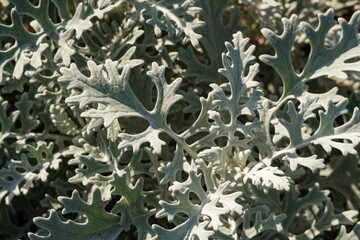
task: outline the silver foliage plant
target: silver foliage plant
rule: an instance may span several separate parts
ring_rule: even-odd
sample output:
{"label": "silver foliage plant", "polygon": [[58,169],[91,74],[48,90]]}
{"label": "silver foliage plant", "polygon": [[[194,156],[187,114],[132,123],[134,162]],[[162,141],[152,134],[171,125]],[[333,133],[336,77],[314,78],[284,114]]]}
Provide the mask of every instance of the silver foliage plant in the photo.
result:
{"label": "silver foliage plant", "polygon": [[[1,5],[0,43],[0,102],[0,239],[28,238],[32,240],[49,239],[202,239],[360,239],[358,212],[360,208],[360,172],[359,163],[360,123],[359,100],[356,95],[339,94],[342,86],[335,87],[333,82],[352,81],[355,85],[360,79],[360,11],[354,11],[347,21],[324,3],[304,3],[300,1],[257,1],[193,0],[39,0],[10,0],[9,6]],[[240,22],[250,23],[251,16],[257,26],[273,26],[277,29],[261,28],[261,34],[267,41],[263,44],[251,44],[248,36],[255,32],[254,26],[243,26]],[[267,87],[275,78],[280,79],[281,88],[271,92]],[[350,9],[339,1],[331,1],[337,12]],[[310,88],[324,80],[332,88]],[[304,45],[309,50],[302,55],[297,55]],[[313,17],[308,17],[309,9],[313,9]]]}

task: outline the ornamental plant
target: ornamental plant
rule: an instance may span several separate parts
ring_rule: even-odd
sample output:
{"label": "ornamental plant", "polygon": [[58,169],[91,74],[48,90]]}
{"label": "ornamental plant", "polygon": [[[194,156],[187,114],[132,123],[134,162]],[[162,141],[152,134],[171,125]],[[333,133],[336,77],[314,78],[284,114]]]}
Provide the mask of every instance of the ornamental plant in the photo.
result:
{"label": "ornamental plant", "polygon": [[210,0],[11,0],[0,5],[1,24],[0,29],[0,127],[0,239],[157,239],[161,240],[206,239],[359,239],[360,177],[359,158],[360,126],[359,98],[360,46],[358,1],[296,1],[292,0],[244,1]]}

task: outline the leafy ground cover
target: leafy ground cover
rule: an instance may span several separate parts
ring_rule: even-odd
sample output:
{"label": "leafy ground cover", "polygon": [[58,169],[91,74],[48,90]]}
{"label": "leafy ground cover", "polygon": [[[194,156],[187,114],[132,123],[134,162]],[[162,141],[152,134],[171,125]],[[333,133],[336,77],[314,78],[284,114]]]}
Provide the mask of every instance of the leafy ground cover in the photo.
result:
{"label": "leafy ground cover", "polygon": [[324,239],[349,240],[360,239],[360,170],[359,166],[360,120],[360,6],[358,1],[230,0],[11,0],[0,2],[0,227],[0,239],[172,239]]}

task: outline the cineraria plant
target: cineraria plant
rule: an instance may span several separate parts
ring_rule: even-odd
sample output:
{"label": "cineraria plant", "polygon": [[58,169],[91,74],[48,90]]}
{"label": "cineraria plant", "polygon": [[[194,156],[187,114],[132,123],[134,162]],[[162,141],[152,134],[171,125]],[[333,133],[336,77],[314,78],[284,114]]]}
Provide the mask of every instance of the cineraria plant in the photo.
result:
{"label": "cineraria plant", "polygon": [[0,239],[157,239],[161,240],[204,239],[326,239],[347,240],[360,239],[360,225],[358,214],[360,207],[360,110],[359,92],[360,70],[360,14],[358,1],[313,1],[271,0],[266,1],[188,0],[11,0],[1,1],[0,10],[0,102]]}

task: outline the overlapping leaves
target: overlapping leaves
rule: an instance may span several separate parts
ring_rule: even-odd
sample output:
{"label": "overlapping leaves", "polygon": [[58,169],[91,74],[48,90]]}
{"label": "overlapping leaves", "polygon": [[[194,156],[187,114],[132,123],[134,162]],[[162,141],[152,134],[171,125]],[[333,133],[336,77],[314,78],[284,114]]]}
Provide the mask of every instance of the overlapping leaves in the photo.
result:
{"label": "overlapping leaves", "polygon": [[[228,12],[226,8],[230,1],[216,0],[212,1],[199,1],[196,3],[202,10],[201,15],[206,23],[204,27],[203,25],[198,31],[203,37],[199,40],[203,48],[207,55],[205,59],[205,56],[197,57],[199,53],[191,46],[189,46],[185,49],[181,48],[179,49],[180,55],[180,60],[186,63],[187,67],[183,72],[183,76],[196,76],[196,84],[205,81],[220,84],[224,78],[216,71],[222,66],[221,57],[222,52],[225,50],[224,42],[231,40],[233,34],[246,28],[240,27],[238,23],[239,23],[241,17],[241,13],[238,8],[234,7]],[[230,15],[230,20],[225,26],[223,20],[224,16]]]}
{"label": "overlapping leaves", "polygon": [[[71,14],[67,4],[63,4],[62,1],[56,0],[50,1],[56,6],[59,16],[63,20],[59,23],[54,23],[51,19],[49,8],[50,0],[44,0],[40,1],[39,5],[35,6],[27,0],[14,0],[10,1],[15,5],[11,13],[12,25],[0,25],[0,35],[15,38],[15,44],[8,48],[0,51],[0,83],[3,84],[5,71],[9,71],[10,67],[6,68],[6,65],[13,60],[17,60],[13,70],[10,70],[16,79],[20,79],[23,74],[25,67],[29,64],[33,70],[43,65],[41,56],[46,49],[49,48],[49,44],[42,40],[49,36],[59,46],[57,55],[66,63],[70,64],[69,57],[75,53],[68,45],[68,41],[74,32],[79,39],[84,31],[92,27],[91,19],[95,17],[102,18],[104,14],[119,5],[121,1],[98,1],[96,6],[93,0],[86,6],[82,3],[77,4],[75,13]],[[35,34],[25,29],[24,24],[20,15],[28,15],[35,19],[31,24],[35,32]]]}
{"label": "overlapping leaves", "polygon": [[[128,0],[128,2],[134,6],[133,11],[125,13],[129,16],[128,25],[132,25],[135,21],[143,19],[143,16],[150,16],[150,19],[146,20],[146,23],[153,25],[155,34],[158,38],[162,35],[162,31],[166,31],[170,37],[179,37],[183,32],[185,35],[184,41],[190,41],[195,46],[197,46],[201,35],[195,32],[196,29],[204,25],[205,23],[196,18],[196,14],[200,12],[200,8],[194,6],[191,1],[179,0],[164,0],[158,1],[152,0],[148,1]],[[162,15],[159,20],[158,13]]]}
{"label": "overlapping leaves", "polygon": [[[325,47],[325,36],[335,24],[333,10],[329,10],[324,14],[319,14],[319,24],[315,30],[306,23],[298,24],[297,16],[293,15],[290,19],[283,18],[284,30],[281,36],[267,29],[261,30],[275,50],[275,56],[263,55],[259,58],[274,68],[282,79],[284,87],[282,97],[275,103],[270,103],[269,107],[267,115],[262,121],[267,122],[272,122],[278,135],[273,139],[275,142],[285,136],[290,142],[287,147],[280,150],[274,148],[272,152],[268,152],[265,162],[269,163],[274,159],[281,157],[290,162],[290,166],[293,171],[300,165],[307,167],[313,171],[324,168],[323,159],[318,159],[316,155],[308,156],[304,155],[300,156],[295,151],[311,144],[321,145],[328,154],[334,148],[340,150],[345,157],[348,153],[357,154],[355,147],[359,142],[359,111],[356,107],[349,121],[336,127],[335,118],[346,113],[347,100],[343,99],[337,95],[334,89],[324,94],[311,94],[307,92],[305,82],[323,75],[330,77],[334,76],[346,78],[346,71],[358,71],[358,61],[359,35],[357,29],[359,25],[359,12],[354,13],[349,23],[339,17],[343,37],[331,48]],[[298,74],[293,69],[291,58],[291,53],[295,38],[300,30],[304,30],[310,42],[311,52],[307,63],[303,71]],[[314,132],[306,132],[304,123],[310,121],[319,123]],[[287,102],[287,116],[280,112],[279,108]],[[298,112],[295,106],[298,100],[300,103]],[[271,139],[268,133],[267,138]],[[348,36],[352,39],[347,40]],[[296,97],[296,100],[290,99]],[[279,116],[274,118],[275,114]],[[268,128],[271,126],[266,124]]]}
{"label": "overlapping leaves", "polygon": [[[242,213],[242,209],[241,205],[237,204],[235,200],[242,194],[240,192],[229,194],[224,194],[224,192],[230,183],[229,181],[219,185],[215,192],[205,192],[202,187],[201,182],[202,174],[197,174],[194,170],[190,170],[188,179],[184,182],[176,182],[168,189],[173,192],[177,200],[175,203],[168,203],[161,200],[160,203],[164,208],[155,215],[159,218],[166,216],[169,222],[176,222],[177,226],[172,229],[165,229],[157,225],[152,226],[157,234],[155,239],[190,239],[196,235],[199,239],[206,239],[214,234],[218,229],[220,227],[224,225],[221,216],[233,212]],[[193,203],[189,200],[189,193],[191,192],[197,195],[200,201],[197,205]],[[177,213],[184,213],[187,215],[187,219],[181,220],[182,216],[177,219]],[[222,203],[223,207],[217,207],[217,205]]]}
{"label": "overlapping leaves", "polygon": [[[273,67],[279,74],[283,82],[283,97],[289,96],[293,94],[300,94],[303,83],[311,79],[322,76],[346,78],[347,76],[346,71],[359,71],[358,67],[359,63],[356,58],[360,56],[359,47],[360,37],[357,29],[360,23],[360,11],[354,13],[349,22],[342,18],[338,18],[342,32],[342,36],[338,42],[331,48],[325,47],[325,38],[330,29],[335,25],[334,16],[334,11],[330,9],[324,14],[319,14],[319,22],[318,26],[315,30],[308,24],[304,22],[298,23],[298,18],[295,14],[289,19],[283,18],[284,30],[280,36],[268,29],[262,29],[262,32],[272,45],[275,51],[275,56],[265,55],[260,56],[260,60]],[[291,53],[295,38],[300,30],[303,30],[310,42],[311,48],[311,53],[304,69],[300,74],[295,73],[292,66]]]}
{"label": "overlapping leaves", "polygon": [[[154,0],[119,0],[79,1],[43,0],[36,6],[30,1],[13,0],[12,25],[0,25],[2,39],[14,38],[14,45],[4,43],[0,55],[0,84],[6,83],[1,89],[0,122],[1,126],[0,145],[0,222],[6,227],[14,223],[15,227],[0,236],[14,238],[25,237],[15,232],[23,221],[18,203],[25,201],[32,210],[28,215],[31,219],[38,212],[32,226],[26,218],[22,232],[31,231],[30,239],[115,239],[119,238],[158,239],[268,239],[276,238],[305,239],[333,236],[341,225],[351,225],[356,221],[359,193],[357,182],[358,147],[360,140],[360,114],[355,99],[349,107],[345,98],[338,95],[335,88],[325,93],[308,93],[306,82],[321,76],[348,78],[350,71],[359,72],[359,13],[355,13],[348,23],[339,18],[341,37],[328,48],[325,38],[335,23],[332,9],[320,15],[317,29],[299,21],[297,15],[283,21],[285,27],[281,36],[269,30],[262,30],[275,51],[275,56],[264,55],[260,58],[277,71],[283,82],[283,94],[275,101],[267,98],[254,76],[260,71],[254,55],[255,49],[241,32],[234,33],[231,43],[227,42],[233,33],[242,29],[239,25],[240,15],[238,8],[229,8],[234,1]],[[297,35],[301,30],[308,37],[311,54],[302,72],[295,72],[291,57]],[[359,229],[357,224],[349,233],[342,226],[337,238],[350,239],[358,235]],[[183,72],[181,63],[175,60],[180,51],[180,60],[187,65],[187,71]],[[187,77],[186,83],[176,78],[181,72]],[[223,67],[216,73],[222,61]]]}
{"label": "overlapping leaves", "polygon": [[[222,58],[224,67],[218,71],[227,78],[230,84],[224,84],[220,86],[216,84],[209,84],[213,89],[213,91],[209,93],[215,97],[213,104],[218,107],[218,111],[208,111],[209,118],[215,121],[209,130],[217,133],[217,135],[226,135],[229,141],[227,148],[230,149],[233,145],[244,149],[249,148],[245,145],[253,135],[252,130],[261,124],[255,119],[251,124],[243,124],[236,119],[241,115],[255,116],[255,110],[261,108],[260,98],[263,94],[261,90],[255,88],[260,84],[253,80],[258,71],[258,64],[251,65],[247,70],[247,65],[254,59],[253,52],[255,48],[254,46],[247,47],[249,39],[244,39],[240,31],[233,35],[233,45],[227,42],[225,44],[228,50],[227,54],[223,53]],[[228,121],[221,117],[221,110],[227,110],[230,116]],[[244,140],[239,140],[239,138],[235,136],[235,132],[239,132],[245,136]],[[224,91],[228,89],[231,91],[231,95],[227,96]],[[244,73],[248,70],[247,74]]]}

